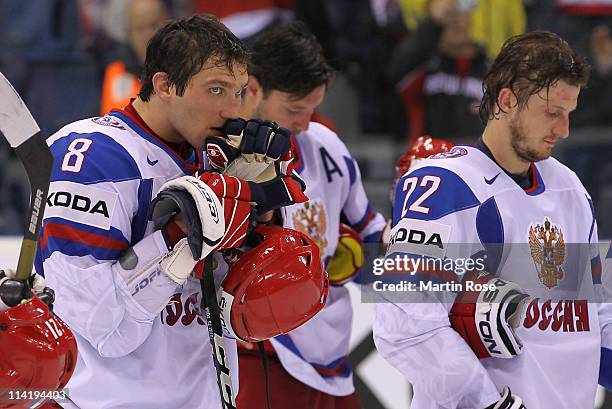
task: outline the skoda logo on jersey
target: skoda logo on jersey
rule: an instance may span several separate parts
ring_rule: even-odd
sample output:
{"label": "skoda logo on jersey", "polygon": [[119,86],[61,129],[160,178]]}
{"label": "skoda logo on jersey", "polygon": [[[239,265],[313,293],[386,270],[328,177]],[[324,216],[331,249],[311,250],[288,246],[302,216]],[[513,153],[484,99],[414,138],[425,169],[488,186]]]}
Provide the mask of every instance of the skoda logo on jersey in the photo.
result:
{"label": "skoda logo on jersey", "polygon": [[442,240],[441,235],[435,232],[430,234],[424,231],[415,229],[399,228],[390,236],[390,244],[401,243],[407,243],[416,244],[431,245],[436,246],[442,249],[444,248]]}
{"label": "skoda logo on jersey", "polygon": [[460,146],[456,146],[452,148],[448,152],[444,152],[433,155],[428,158],[432,159],[436,159],[455,158],[467,155],[468,153],[467,149],[464,148]]}
{"label": "skoda logo on jersey", "polygon": [[449,242],[451,230],[451,226],[441,223],[431,221],[402,218],[393,228],[391,233],[388,254],[395,252],[407,252],[435,258],[444,258],[446,253]]}
{"label": "skoda logo on jersey", "polygon": [[118,194],[114,192],[90,185],[83,185],[78,183],[66,181],[51,182],[46,204],[45,217],[47,218],[56,217],[67,220],[106,230],[110,229]]}
{"label": "skoda logo on jersey", "polygon": [[48,208],[55,206],[67,207],[77,211],[93,214],[99,214],[109,219],[109,214],[108,207],[105,201],[101,200],[96,201],[86,196],[75,194],[65,191],[56,191],[49,195],[46,203]]}

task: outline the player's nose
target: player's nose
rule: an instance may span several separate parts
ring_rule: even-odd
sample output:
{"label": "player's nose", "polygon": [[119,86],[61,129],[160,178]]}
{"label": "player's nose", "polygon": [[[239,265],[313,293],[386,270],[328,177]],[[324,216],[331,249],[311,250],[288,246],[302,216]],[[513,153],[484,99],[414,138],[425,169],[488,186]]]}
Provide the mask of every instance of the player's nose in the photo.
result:
{"label": "player's nose", "polygon": [[557,137],[563,139],[569,137],[569,132],[570,134],[569,127],[570,127],[569,120],[569,116],[563,116],[553,129],[553,134]]}
{"label": "player's nose", "polygon": [[241,106],[241,98],[229,98],[223,105],[221,108],[220,115],[223,119],[229,119],[239,117],[240,110]]}

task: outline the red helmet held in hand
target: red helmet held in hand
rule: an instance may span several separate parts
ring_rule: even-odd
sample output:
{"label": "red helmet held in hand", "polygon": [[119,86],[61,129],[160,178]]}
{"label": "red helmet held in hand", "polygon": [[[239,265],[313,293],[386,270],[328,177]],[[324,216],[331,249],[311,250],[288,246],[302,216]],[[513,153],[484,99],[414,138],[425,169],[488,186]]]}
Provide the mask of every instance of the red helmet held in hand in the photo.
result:
{"label": "red helmet held in hand", "polygon": [[246,252],[240,259],[230,266],[230,270],[221,287],[220,305],[223,320],[228,331],[241,340],[251,342],[262,341],[293,330],[311,318],[325,306],[328,290],[328,278],[321,262],[319,248],[311,238],[301,232],[276,226],[259,225],[254,231],[264,239],[261,243]]}
{"label": "red helmet held in hand", "polygon": [[[0,385],[4,390],[0,395],[0,401],[8,402],[9,396],[5,396],[10,389],[22,388],[45,389],[56,390],[64,387],[72,375],[77,357],[77,346],[75,338],[66,324],[51,312],[46,304],[41,301],[38,297],[34,296],[30,301],[24,303],[0,312]],[[0,408],[9,407],[0,404]],[[19,401],[21,405],[27,401]]]}
{"label": "red helmet held in hand", "polygon": [[447,152],[456,145],[452,142],[444,139],[434,138],[426,135],[418,138],[413,144],[407,152],[398,159],[395,165],[395,173],[393,185],[390,196],[392,202],[395,194],[395,186],[400,178],[413,166],[420,161],[427,158],[432,155]]}

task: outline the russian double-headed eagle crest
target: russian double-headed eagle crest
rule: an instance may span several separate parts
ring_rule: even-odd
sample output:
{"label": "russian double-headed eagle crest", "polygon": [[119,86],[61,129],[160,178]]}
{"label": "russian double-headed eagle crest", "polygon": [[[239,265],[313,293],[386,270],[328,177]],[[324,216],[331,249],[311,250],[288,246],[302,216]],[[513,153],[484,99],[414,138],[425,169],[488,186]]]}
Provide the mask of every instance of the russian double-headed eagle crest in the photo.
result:
{"label": "russian double-headed eagle crest", "polygon": [[543,224],[532,225],[529,230],[529,243],[531,255],[535,263],[538,270],[538,276],[541,282],[549,289],[558,285],[558,280],[562,280],[565,276],[562,266],[565,260],[565,244],[562,232],[560,228],[552,224],[547,217]]}
{"label": "russian double-headed eagle crest", "polygon": [[325,249],[328,243],[326,238],[327,220],[325,209],[322,203],[313,201],[308,201],[299,209],[293,213],[292,218],[293,225],[295,229],[308,235],[317,244],[320,249]]}

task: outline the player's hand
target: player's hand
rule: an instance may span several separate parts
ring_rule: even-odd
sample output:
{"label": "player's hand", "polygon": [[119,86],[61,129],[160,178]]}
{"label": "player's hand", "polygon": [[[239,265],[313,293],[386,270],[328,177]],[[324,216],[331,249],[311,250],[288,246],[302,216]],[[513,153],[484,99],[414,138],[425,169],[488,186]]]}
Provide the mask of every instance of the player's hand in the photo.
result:
{"label": "player's hand", "polygon": [[357,232],[346,224],[340,224],[339,237],[338,243],[331,261],[326,269],[328,273],[329,281],[331,285],[340,286],[352,280],[358,273],[364,264],[364,254],[363,241]]}
{"label": "player's hand", "polygon": [[222,175],[218,173],[204,172],[198,179],[210,187],[220,200],[223,208],[226,228],[222,241],[216,248],[220,250],[241,247],[247,234],[254,225],[255,215],[254,209],[252,205],[264,200],[263,194],[254,183],[245,181],[235,177]]}
{"label": "player's hand", "polygon": [[290,131],[271,121],[257,119],[245,120],[240,118],[227,120],[222,130],[225,136],[216,136],[208,137],[206,141],[206,149],[207,157],[212,167],[221,172],[249,181],[262,181],[257,178],[272,164],[279,160],[291,150]]}
{"label": "player's hand", "polygon": [[[523,310],[530,297],[517,284],[497,277],[486,272],[469,272],[463,281],[464,291],[458,294],[455,302],[451,309],[450,321],[452,326],[464,339],[474,352],[478,358],[496,357],[501,358],[511,358],[521,353],[523,346],[521,341],[514,331],[520,324]],[[482,291],[470,291],[466,289],[468,282],[485,285]]]}
{"label": "player's hand", "polygon": [[23,301],[29,300],[32,296],[32,291],[44,302],[48,305],[52,304],[54,300],[54,292],[48,287],[46,287],[44,277],[33,272],[29,279],[25,282],[20,280],[15,280],[15,271],[10,269],[0,270],[0,311],[19,305]]}
{"label": "player's hand", "polygon": [[484,409],[527,409],[523,404],[521,398],[512,394],[510,388],[506,386],[503,390],[501,398],[496,402]]}
{"label": "player's hand", "polygon": [[294,147],[288,130],[277,126],[274,122],[255,119],[247,121],[240,119],[227,120],[223,129],[225,137],[211,137],[207,138],[206,146],[207,156],[212,166],[227,176],[234,176],[246,181],[258,183],[265,193],[265,201],[257,201],[257,207],[258,214],[296,203],[303,203],[309,199],[304,193],[306,187],[304,182],[294,169]]}
{"label": "player's hand", "polygon": [[[254,216],[252,209],[252,197],[249,183],[233,177],[228,177],[215,173],[207,172],[199,177],[184,176],[165,183],[151,205],[149,219],[154,221],[156,229],[161,229],[168,245],[172,250],[161,265],[162,271],[180,285],[191,275],[197,261],[202,260],[214,250],[240,246],[251,226],[251,221]],[[176,216],[180,217],[182,228],[175,221]],[[185,254],[187,245],[191,253]]]}

